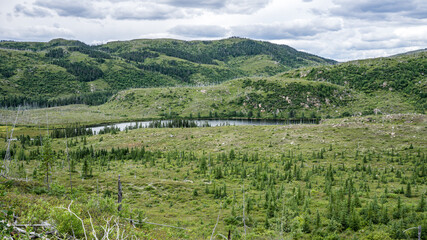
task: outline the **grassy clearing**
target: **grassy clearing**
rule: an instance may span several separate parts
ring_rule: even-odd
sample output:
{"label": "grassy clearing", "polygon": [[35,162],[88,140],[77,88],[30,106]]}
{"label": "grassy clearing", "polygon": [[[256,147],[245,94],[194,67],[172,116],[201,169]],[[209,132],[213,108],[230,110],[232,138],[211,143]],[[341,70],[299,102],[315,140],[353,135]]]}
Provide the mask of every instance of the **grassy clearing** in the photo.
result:
{"label": "grassy clearing", "polygon": [[[106,201],[117,194],[117,175],[121,175],[124,194],[124,210],[122,216],[135,218],[138,214],[152,222],[184,227],[189,231],[153,226],[145,224],[132,231],[142,238],[209,239],[221,205],[222,209],[217,232],[226,235],[230,229],[234,239],[243,238],[242,209],[242,189],[245,185],[245,212],[248,229],[247,239],[265,239],[278,238],[283,234],[284,239],[321,239],[334,237],[340,239],[371,239],[378,235],[393,238],[407,237],[400,233],[406,228],[426,224],[425,212],[416,212],[423,194],[427,192],[426,175],[419,175],[426,164],[425,158],[427,138],[426,120],[424,115],[394,115],[330,120],[318,125],[266,126],[235,126],[183,129],[139,129],[113,134],[107,134],[69,140],[70,151],[76,165],[72,178],[75,191],[73,196],[83,214],[88,205],[92,206],[92,216],[97,213],[96,222],[104,215],[116,214],[114,204],[91,205],[93,201]],[[68,173],[64,153],[66,139],[54,139],[52,148],[60,154],[53,171],[53,183],[64,191],[36,194],[36,189],[42,189],[42,181],[35,187],[12,186],[0,200],[16,210],[19,215],[28,220],[35,212],[45,210],[46,214],[38,220],[51,220],[53,212],[44,209],[67,203]],[[111,155],[79,158],[75,154],[85,148],[97,150],[142,149],[147,153],[142,158],[125,155]],[[347,198],[355,200],[357,195],[361,205],[355,205],[349,216],[359,216],[358,226],[346,225],[351,218],[331,216],[330,207],[334,206],[336,212],[346,212]],[[30,158],[28,163],[23,162],[26,175],[31,179],[33,170],[37,168],[38,161]],[[93,176],[82,179],[84,159],[89,159]],[[42,198],[46,204],[30,211],[30,202]],[[379,220],[374,219],[371,206],[378,206]],[[406,196],[408,182],[412,187],[411,197]],[[332,169],[334,180],[330,181],[328,169]],[[349,198],[349,180],[354,184]],[[339,201],[330,205],[331,195]],[[222,187],[226,186],[226,196],[221,196]],[[26,152],[34,150],[35,146],[26,146]],[[110,206],[103,213],[101,206]],[[320,217],[320,222],[317,226],[317,210]],[[400,215],[399,211],[406,211],[405,215]],[[21,147],[17,141],[16,150]],[[402,206],[398,209],[399,198]]]}

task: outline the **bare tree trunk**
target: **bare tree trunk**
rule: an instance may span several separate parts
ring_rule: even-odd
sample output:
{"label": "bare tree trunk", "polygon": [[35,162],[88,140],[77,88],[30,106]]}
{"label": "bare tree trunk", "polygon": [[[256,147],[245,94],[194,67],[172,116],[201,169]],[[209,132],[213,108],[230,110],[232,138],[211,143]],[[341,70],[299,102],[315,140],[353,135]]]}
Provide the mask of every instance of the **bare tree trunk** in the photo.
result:
{"label": "bare tree trunk", "polygon": [[50,163],[46,162],[46,170],[47,168],[46,175],[46,180],[48,191],[50,190],[49,177],[49,173],[48,175],[49,171],[49,164]]}
{"label": "bare tree trunk", "polygon": [[120,174],[119,173],[118,180],[118,202],[119,206],[118,207],[118,211],[121,211],[122,205],[121,206],[122,198],[122,187],[120,178]]}
{"label": "bare tree trunk", "polygon": [[69,156],[68,147],[68,143],[66,131],[65,129],[65,133],[66,147],[67,160],[69,167],[69,173],[70,189],[70,194],[72,194],[72,172],[70,160]]}
{"label": "bare tree trunk", "polygon": [[243,210],[243,217],[244,233],[244,239],[246,239],[246,229],[247,227],[245,221],[245,196],[244,183],[242,188],[243,194],[243,202],[242,206]]}
{"label": "bare tree trunk", "polygon": [[11,130],[10,137],[8,135],[8,131],[6,136],[7,140],[7,147],[5,156],[4,161],[3,168],[1,171],[1,175],[4,175],[2,176],[7,177],[7,175],[9,172],[9,162],[11,161],[10,150],[10,145],[13,135],[14,129],[16,125],[20,109],[20,107],[19,105],[17,112],[15,120],[13,126]]}

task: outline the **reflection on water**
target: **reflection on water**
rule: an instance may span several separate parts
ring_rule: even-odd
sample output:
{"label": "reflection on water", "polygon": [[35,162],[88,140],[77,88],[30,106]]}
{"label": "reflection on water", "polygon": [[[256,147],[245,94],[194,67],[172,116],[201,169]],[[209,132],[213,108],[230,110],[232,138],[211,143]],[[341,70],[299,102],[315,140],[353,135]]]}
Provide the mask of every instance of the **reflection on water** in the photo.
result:
{"label": "reflection on water", "polygon": [[[231,126],[254,125],[278,125],[299,124],[315,124],[318,122],[315,120],[311,121],[307,120],[304,121],[300,120],[261,120],[241,119],[239,120],[232,119],[228,120],[189,120],[195,123],[199,126],[206,126],[207,123],[210,127],[225,126]],[[103,126],[91,127],[94,134],[98,134],[100,130],[104,129],[105,127],[116,128],[120,129],[121,132],[127,128],[147,128],[152,121],[139,121],[135,122],[126,122],[107,125]],[[161,124],[166,124],[172,120],[161,120]]]}

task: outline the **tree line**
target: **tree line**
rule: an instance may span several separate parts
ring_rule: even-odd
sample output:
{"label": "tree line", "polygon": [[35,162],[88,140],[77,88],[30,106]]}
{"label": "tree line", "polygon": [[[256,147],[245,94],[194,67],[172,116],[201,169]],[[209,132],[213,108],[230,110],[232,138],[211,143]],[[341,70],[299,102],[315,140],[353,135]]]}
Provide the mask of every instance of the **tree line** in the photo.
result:
{"label": "tree line", "polygon": [[60,106],[74,104],[84,104],[92,106],[99,105],[103,104],[108,101],[111,97],[116,91],[97,91],[91,92],[78,94],[74,94],[70,96],[63,97],[57,98],[53,98],[42,96],[30,97],[32,96],[23,96],[15,95],[3,96],[0,100],[0,107],[7,108],[15,108],[19,106],[24,106],[28,107],[41,108]]}

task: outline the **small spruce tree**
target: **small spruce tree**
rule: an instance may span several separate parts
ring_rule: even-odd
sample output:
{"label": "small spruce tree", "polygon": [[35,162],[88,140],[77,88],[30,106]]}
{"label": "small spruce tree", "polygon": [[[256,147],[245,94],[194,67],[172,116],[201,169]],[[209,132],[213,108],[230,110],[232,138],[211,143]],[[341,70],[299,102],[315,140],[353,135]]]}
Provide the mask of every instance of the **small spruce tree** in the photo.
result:
{"label": "small spruce tree", "polygon": [[412,196],[411,185],[408,181],[407,186],[405,194],[406,197],[411,198]]}
{"label": "small spruce tree", "polygon": [[419,212],[424,212],[426,208],[426,206],[425,197],[423,193],[420,200],[420,201],[418,205],[417,210]]}
{"label": "small spruce tree", "polygon": [[43,140],[42,152],[41,157],[40,172],[43,173],[43,177],[45,178],[46,185],[48,189],[49,191],[50,189],[50,178],[52,174],[52,169],[55,159],[55,155],[52,149],[51,143],[51,139],[47,135]]}

